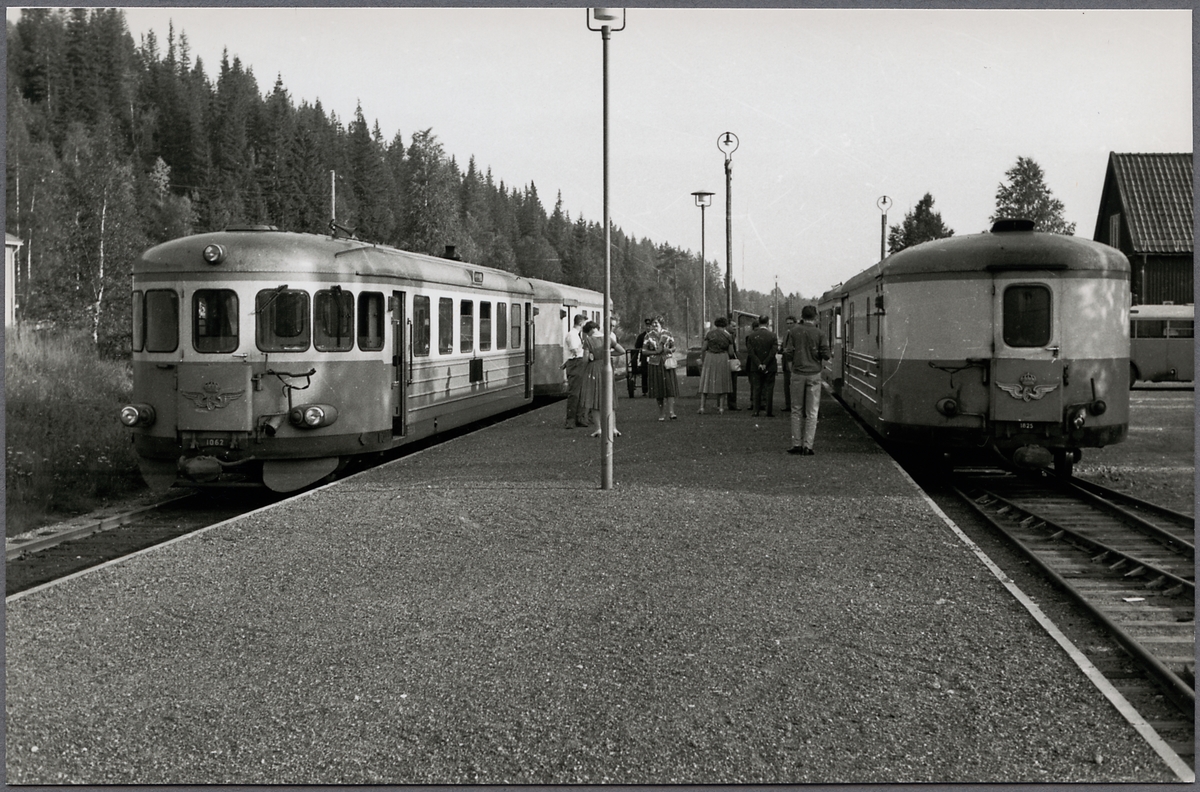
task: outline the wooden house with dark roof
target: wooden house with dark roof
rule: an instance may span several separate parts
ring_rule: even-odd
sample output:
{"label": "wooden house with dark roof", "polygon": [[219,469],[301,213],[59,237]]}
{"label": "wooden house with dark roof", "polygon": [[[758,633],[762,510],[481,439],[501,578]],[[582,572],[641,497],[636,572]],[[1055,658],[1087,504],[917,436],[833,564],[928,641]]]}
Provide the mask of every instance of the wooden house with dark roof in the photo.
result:
{"label": "wooden house with dark roof", "polygon": [[1193,304],[1194,297],[1193,157],[1191,153],[1169,154],[1125,154],[1111,151],[1093,239],[1120,249],[1131,262],[1131,288],[1134,304]]}

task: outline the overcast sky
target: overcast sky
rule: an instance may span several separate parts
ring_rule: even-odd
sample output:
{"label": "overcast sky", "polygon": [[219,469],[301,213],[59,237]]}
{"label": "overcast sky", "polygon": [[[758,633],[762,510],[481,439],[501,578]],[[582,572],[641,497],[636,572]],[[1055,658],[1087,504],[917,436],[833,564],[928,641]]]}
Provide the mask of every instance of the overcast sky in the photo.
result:
{"label": "overcast sky", "polygon": [[[609,43],[611,216],[630,235],[700,251],[700,215],[690,193],[701,189],[717,193],[706,215],[706,253],[724,269],[726,257],[724,156],[716,141],[728,129],[741,140],[732,162],[733,277],[743,286],[815,295],[877,261],[880,244],[879,196],[891,196],[888,224],[898,223],[928,191],[947,225],[960,235],[986,230],[999,184],[1020,155],[1036,159],[1081,237],[1093,235],[1108,153],[1192,151],[1192,15],[1190,10],[1008,10],[800,9],[772,10],[632,9]],[[280,75],[295,103],[319,101],[346,123],[360,103],[369,123],[378,122],[386,139],[430,128],[464,169],[470,156],[510,187],[534,183],[549,213],[559,192],[570,217],[602,220],[602,45],[582,9],[146,8],[124,9],[135,42],[152,28],[163,48],[170,21],[215,78],[223,48],[253,71],[264,94]]]}

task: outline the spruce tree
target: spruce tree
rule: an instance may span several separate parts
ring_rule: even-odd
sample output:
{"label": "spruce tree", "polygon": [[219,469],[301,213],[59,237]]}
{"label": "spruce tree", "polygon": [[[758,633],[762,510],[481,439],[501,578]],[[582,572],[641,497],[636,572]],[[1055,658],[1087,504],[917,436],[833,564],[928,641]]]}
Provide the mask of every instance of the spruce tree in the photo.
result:
{"label": "spruce tree", "polygon": [[1045,183],[1043,170],[1033,159],[1019,156],[1016,165],[1005,173],[1008,184],[1000,183],[996,195],[996,211],[988,220],[993,223],[1001,219],[1025,219],[1034,221],[1035,230],[1066,235],[1074,235],[1075,223],[1067,223],[1063,216],[1064,206],[1061,201],[1053,198],[1051,191]]}

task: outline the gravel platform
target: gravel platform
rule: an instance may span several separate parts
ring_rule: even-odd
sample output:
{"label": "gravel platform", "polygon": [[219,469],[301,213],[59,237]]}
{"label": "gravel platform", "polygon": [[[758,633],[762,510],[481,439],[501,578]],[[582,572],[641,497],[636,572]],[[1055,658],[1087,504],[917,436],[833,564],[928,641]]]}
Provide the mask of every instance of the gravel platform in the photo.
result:
{"label": "gravel platform", "polygon": [[7,780],[9,784],[746,783],[960,783],[1173,782],[1175,776],[928,505],[840,406],[826,398],[814,457],[789,456],[787,415],[755,419],[747,412],[697,415],[694,378],[685,381],[676,421],[658,422],[654,401],[619,397],[613,491],[600,491],[600,443],[583,429],[564,430],[562,402],[7,603]]}

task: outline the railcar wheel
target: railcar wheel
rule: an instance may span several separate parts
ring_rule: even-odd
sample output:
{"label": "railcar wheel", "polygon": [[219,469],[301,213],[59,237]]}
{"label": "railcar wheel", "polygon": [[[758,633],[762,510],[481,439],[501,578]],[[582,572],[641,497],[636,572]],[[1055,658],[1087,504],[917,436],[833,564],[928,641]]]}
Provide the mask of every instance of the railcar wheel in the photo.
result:
{"label": "railcar wheel", "polygon": [[1056,450],[1053,452],[1054,458],[1054,468],[1057,477],[1064,480],[1072,478],[1073,473],[1073,465],[1080,459],[1081,453],[1077,450],[1071,449],[1069,450]]}

